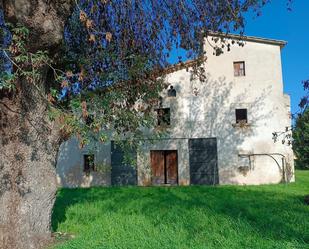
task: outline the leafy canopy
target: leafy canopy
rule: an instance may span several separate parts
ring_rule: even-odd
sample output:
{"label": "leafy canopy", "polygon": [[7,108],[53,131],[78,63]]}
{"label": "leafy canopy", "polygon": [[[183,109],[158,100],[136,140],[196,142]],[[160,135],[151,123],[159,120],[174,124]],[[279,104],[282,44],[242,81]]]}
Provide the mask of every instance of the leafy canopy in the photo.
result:
{"label": "leafy canopy", "polygon": [[[245,24],[243,14],[250,10],[259,11],[262,6],[266,4],[268,0],[218,0],[214,1],[198,0],[81,0],[76,2],[76,6],[65,28],[63,52],[57,54],[57,59],[48,57],[47,51],[36,51],[31,53],[27,51],[28,43],[28,33],[21,27],[11,29],[13,39],[10,46],[3,42],[2,49],[13,68],[7,71],[6,76],[12,79],[8,84],[13,85],[21,78],[25,79],[29,82],[38,82],[41,69],[45,67],[49,67],[54,79],[51,90],[47,97],[51,110],[50,115],[51,119],[56,119],[62,123],[62,130],[64,135],[76,134],[81,138],[82,144],[93,138],[98,138],[104,142],[113,130],[112,137],[121,139],[126,136],[133,138],[141,138],[143,127],[154,127],[154,121],[153,108],[157,105],[160,94],[165,87],[164,80],[165,68],[169,66],[170,55],[173,50],[181,48],[186,51],[185,58],[178,57],[179,61],[205,56],[202,47],[202,42],[209,31],[227,32],[236,31],[242,33]],[[4,76],[1,82],[2,88],[9,82]],[[6,27],[2,19],[0,25],[3,31]]]}
{"label": "leafy canopy", "polygon": [[301,107],[301,112],[307,109],[309,105],[309,79],[307,80],[305,80],[302,82],[305,93],[305,94],[301,99],[300,103],[299,104],[300,109]]}
{"label": "leafy canopy", "polygon": [[309,169],[309,108],[307,107],[302,114],[298,115],[296,120],[295,127],[293,131],[293,146],[296,157],[296,167],[300,169]]}

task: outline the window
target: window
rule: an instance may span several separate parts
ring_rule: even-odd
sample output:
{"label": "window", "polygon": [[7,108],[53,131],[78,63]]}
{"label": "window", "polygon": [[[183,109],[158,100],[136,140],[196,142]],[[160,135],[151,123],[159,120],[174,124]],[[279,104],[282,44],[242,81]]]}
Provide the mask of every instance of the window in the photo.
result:
{"label": "window", "polygon": [[166,126],[170,125],[170,108],[160,108],[158,109],[157,110],[157,114],[158,126]]}
{"label": "window", "polygon": [[234,62],[234,76],[245,76],[245,62],[243,61],[239,61],[241,62]]}
{"label": "window", "polygon": [[85,154],[84,157],[84,173],[85,171],[88,175],[91,171],[95,171],[94,156],[93,154]]}
{"label": "window", "polygon": [[237,109],[235,110],[236,118],[236,123],[248,123],[247,113],[247,109]]}
{"label": "window", "polygon": [[176,90],[172,87],[174,86],[170,86],[170,89],[168,89],[168,97],[176,97]]}

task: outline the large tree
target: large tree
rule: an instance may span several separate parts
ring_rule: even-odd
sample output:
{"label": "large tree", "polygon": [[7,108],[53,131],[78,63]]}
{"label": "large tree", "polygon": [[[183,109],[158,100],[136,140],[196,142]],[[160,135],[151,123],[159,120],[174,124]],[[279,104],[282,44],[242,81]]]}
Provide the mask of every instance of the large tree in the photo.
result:
{"label": "large tree", "polygon": [[295,126],[293,129],[293,147],[296,157],[295,164],[296,162],[296,168],[301,169],[309,169],[309,109],[308,107],[300,114],[298,114],[295,122]]}
{"label": "large tree", "polygon": [[81,138],[81,143],[87,142],[90,137],[97,137],[104,141],[107,135],[101,132],[108,129],[116,131],[115,136],[134,136],[140,134],[139,127],[151,124],[151,108],[156,102],[158,94],[164,85],[161,77],[168,62],[169,52],[176,47],[181,47],[188,51],[187,58],[202,56],[200,42],[209,30],[227,32],[231,30],[243,31],[244,23],[243,13],[251,9],[258,10],[268,0],[128,0],[85,0],[81,1],[65,0],[4,0],[0,2],[6,23],[0,23],[2,40],[9,35],[9,43],[3,41],[1,55],[4,70],[0,89],[0,248],[38,248],[43,246],[50,237],[50,219],[56,191],[55,165],[57,154],[61,141],[70,135],[75,134]]}
{"label": "large tree", "polygon": [[301,109],[299,113],[295,114],[296,118],[295,123],[295,127],[293,127],[293,147],[296,157],[295,164],[296,162],[296,168],[301,169],[309,169],[309,80],[302,81],[305,92],[305,96],[301,100],[299,104],[300,109]]}

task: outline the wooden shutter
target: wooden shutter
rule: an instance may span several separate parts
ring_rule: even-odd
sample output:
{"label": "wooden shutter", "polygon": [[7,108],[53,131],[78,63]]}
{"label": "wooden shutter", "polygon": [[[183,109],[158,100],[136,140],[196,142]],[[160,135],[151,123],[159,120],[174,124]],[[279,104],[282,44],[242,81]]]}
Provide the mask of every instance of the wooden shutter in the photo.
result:
{"label": "wooden shutter", "polygon": [[245,62],[243,61],[239,61],[241,62],[234,62],[234,76],[245,76]]}

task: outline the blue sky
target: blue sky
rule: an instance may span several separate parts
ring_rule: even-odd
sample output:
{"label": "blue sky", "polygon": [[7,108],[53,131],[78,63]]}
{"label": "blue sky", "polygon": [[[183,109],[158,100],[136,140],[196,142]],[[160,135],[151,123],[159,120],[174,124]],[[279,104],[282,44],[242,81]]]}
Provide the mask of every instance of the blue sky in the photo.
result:
{"label": "blue sky", "polygon": [[247,16],[247,24],[245,30],[245,34],[248,35],[284,40],[288,42],[287,46],[282,51],[283,78],[284,82],[284,91],[291,95],[292,111],[294,113],[299,110],[298,104],[304,92],[301,82],[302,80],[309,79],[309,0],[294,0],[292,6],[292,11],[288,11],[286,5],[287,0],[272,0],[271,3],[264,7],[262,11],[262,16],[256,18],[249,14]]}

